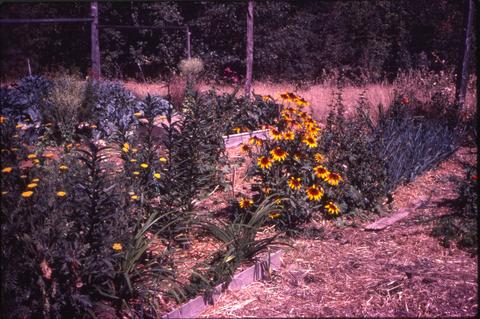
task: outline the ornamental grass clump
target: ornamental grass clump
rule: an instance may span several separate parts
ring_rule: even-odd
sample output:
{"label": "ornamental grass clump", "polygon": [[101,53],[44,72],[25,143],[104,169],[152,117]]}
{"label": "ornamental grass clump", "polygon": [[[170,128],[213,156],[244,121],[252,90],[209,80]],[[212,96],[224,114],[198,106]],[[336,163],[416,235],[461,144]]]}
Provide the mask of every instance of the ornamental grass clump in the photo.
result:
{"label": "ornamental grass clump", "polygon": [[[255,136],[250,139],[248,147],[244,151],[251,156],[255,165],[249,170],[249,175],[255,181],[251,188],[257,192],[253,199],[256,202],[263,200],[271,194],[275,193],[279,196],[275,201],[277,210],[269,215],[269,220],[284,229],[293,230],[299,225],[310,220],[315,212],[322,212],[325,217],[335,217],[339,215],[342,207],[334,201],[344,180],[341,175],[331,170],[322,164],[323,154],[319,151],[320,126],[304,109],[308,102],[293,93],[286,93],[281,95],[284,104],[280,112],[280,116],[276,118],[275,124],[269,127],[269,139],[261,140]],[[247,208],[244,213],[249,213]]]}

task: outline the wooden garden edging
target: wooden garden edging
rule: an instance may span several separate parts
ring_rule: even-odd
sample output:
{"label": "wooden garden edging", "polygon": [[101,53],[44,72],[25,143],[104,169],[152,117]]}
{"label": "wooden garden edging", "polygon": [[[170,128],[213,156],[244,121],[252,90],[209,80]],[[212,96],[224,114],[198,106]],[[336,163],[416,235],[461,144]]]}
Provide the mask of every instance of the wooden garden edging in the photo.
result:
{"label": "wooden garden edging", "polygon": [[236,147],[242,143],[248,143],[249,138],[254,136],[257,137],[265,139],[268,138],[268,130],[257,130],[257,131],[235,134],[223,136],[226,148],[232,147]]}
{"label": "wooden garden edging", "polygon": [[[272,269],[277,270],[281,265],[281,257],[284,251],[280,250],[270,255],[269,259],[259,262],[234,276],[227,288],[228,290],[233,291],[239,290],[252,282],[262,280],[270,277],[270,272]],[[210,304],[208,298],[205,296],[198,296],[163,316],[162,319],[185,318],[194,318],[199,316]],[[224,288],[224,284],[218,284],[213,290],[210,301],[216,302],[225,290]]]}
{"label": "wooden garden edging", "polygon": [[412,211],[417,209],[425,203],[426,203],[427,199],[426,197],[421,197],[411,205],[408,207],[400,209],[390,216],[384,217],[366,226],[365,230],[375,231],[382,230],[390,226],[400,220],[408,216]]}

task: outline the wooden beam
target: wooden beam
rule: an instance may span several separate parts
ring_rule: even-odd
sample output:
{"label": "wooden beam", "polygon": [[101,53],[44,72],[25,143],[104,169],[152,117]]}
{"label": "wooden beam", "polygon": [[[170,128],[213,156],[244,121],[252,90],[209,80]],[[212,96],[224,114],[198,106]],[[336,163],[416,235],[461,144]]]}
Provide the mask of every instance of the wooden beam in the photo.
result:
{"label": "wooden beam", "polygon": [[245,91],[245,95],[249,97],[251,93],[252,78],[253,72],[253,45],[254,39],[253,41],[254,15],[254,7],[253,0],[248,0],[247,19],[247,32],[246,67]]}
{"label": "wooden beam", "polygon": [[69,23],[88,22],[92,22],[93,18],[49,18],[47,19],[0,19],[0,24],[26,24],[47,23]]}

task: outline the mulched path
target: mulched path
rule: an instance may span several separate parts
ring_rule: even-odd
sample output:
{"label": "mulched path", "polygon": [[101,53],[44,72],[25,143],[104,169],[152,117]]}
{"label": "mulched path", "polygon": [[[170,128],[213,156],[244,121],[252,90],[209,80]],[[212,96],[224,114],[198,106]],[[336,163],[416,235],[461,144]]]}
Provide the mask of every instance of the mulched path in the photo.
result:
{"label": "mulched path", "polygon": [[367,232],[362,228],[372,221],[366,221],[357,228],[350,227],[342,228],[334,224],[317,221],[309,224],[311,237],[304,237],[289,241],[294,247],[285,249],[282,268],[273,274],[271,281],[253,283],[238,292],[228,292],[202,315],[206,318],[223,317],[322,317],[330,316],[341,317],[363,316],[370,317],[410,317],[457,316],[462,317],[475,316],[478,310],[477,257],[452,245],[448,248],[441,246],[439,240],[431,235],[431,231],[438,217],[452,212],[450,208],[439,205],[442,200],[454,197],[453,184],[447,178],[453,175],[464,176],[458,159],[476,162],[476,148],[461,148],[446,161],[409,184],[398,188],[394,195],[394,209],[405,207],[424,195],[429,199],[426,204],[413,212],[406,218],[379,232]]}

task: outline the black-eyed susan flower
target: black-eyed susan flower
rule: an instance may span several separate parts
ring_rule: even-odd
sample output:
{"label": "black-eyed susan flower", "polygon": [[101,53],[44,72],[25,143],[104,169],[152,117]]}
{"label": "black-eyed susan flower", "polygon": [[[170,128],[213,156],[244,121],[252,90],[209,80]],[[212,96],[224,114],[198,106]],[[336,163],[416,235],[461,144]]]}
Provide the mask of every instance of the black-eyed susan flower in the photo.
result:
{"label": "black-eyed susan flower", "polygon": [[272,128],[269,132],[271,137],[275,140],[281,140],[283,135],[278,129],[274,128]]}
{"label": "black-eyed susan flower", "polygon": [[316,201],[320,200],[323,196],[324,193],[322,188],[314,184],[315,185],[310,186],[306,191],[307,196],[310,201]]}
{"label": "black-eyed susan flower", "polygon": [[288,185],[291,189],[296,190],[300,189],[301,187],[301,178],[297,177],[290,177],[288,181]]}
{"label": "black-eyed susan flower", "polygon": [[123,248],[121,243],[115,243],[112,245],[112,249],[118,252],[122,250]]}
{"label": "black-eyed susan flower", "polygon": [[64,191],[59,191],[55,194],[59,197],[64,197],[68,194]]}
{"label": "black-eyed susan flower", "polygon": [[13,169],[12,167],[6,167],[2,169],[2,173],[11,173]]}
{"label": "black-eyed susan flower", "polygon": [[272,161],[269,157],[261,156],[260,156],[257,161],[258,166],[263,169],[269,169],[272,165]]}
{"label": "black-eyed susan flower", "polygon": [[132,152],[134,153],[138,152],[138,148],[132,148]]}
{"label": "black-eyed susan flower", "polygon": [[328,214],[335,215],[336,215],[340,212],[340,208],[332,202],[328,202],[325,206],[325,208]]}
{"label": "black-eyed susan flower", "polygon": [[44,153],[43,156],[45,158],[53,158],[56,156],[54,154],[49,152],[50,153]]}
{"label": "black-eyed susan flower", "polygon": [[237,134],[241,133],[241,128],[240,127],[236,127],[232,129],[235,134]]}
{"label": "black-eyed susan flower", "polygon": [[27,175],[20,175],[21,180],[22,179],[26,179],[27,177]]}
{"label": "black-eyed susan flower", "polygon": [[270,153],[273,159],[273,161],[283,161],[287,158],[288,154],[288,152],[287,152],[280,147],[275,147],[274,149],[270,151]]}
{"label": "black-eyed susan flower", "polygon": [[134,116],[138,118],[141,117],[142,117],[143,113],[142,115],[142,112],[136,112],[132,114],[134,115]]}
{"label": "black-eyed susan flower", "polygon": [[36,183],[31,183],[27,185],[28,190],[29,189],[33,189],[37,187],[39,185]]}
{"label": "black-eyed susan flower", "polygon": [[33,159],[33,163],[36,164],[40,164],[40,160],[38,158],[34,158],[36,159]]}
{"label": "black-eyed susan flower", "polygon": [[314,160],[318,163],[323,163],[325,161],[325,157],[320,153],[315,153],[314,156]]}
{"label": "black-eyed susan flower", "polygon": [[250,146],[246,144],[241,143],[243,144],[240,145],[240,151],[244,153],[249,153],[251,150]]}
{"label": "black-eyed susan flower", "polygon": [[38,178],[34,178],[33,180],[32,178],[32,183],[37,183],[41,180]]}
{"label": "black-eyed susan flower", "polygon": [[161,178],[161,174],[157,172],[158,173],[154,173],[153,176],[155,179],[160,179]]}
{"label": "black-eyed susan flower", "polygon": [[321,165],[319,165],[315,167],[314,166],[313,170],[316,177],[324,179],[327,177],[330,172],[323,166]]}
{"label": "black-eyed susan flower", "polygon": [[122,147],[122,151],[125,153],[128,153],[130,148],[129,144],[128,143],[124,143]]}
{"label": "black-eyed susan flower", "polygon": [[34,159],[38,156],[35,154],[28,154],[27,157],[29,159]]}
{"label": "black-eyed susan flower", "polygon": [[131,200],[134,201],[138,200],[139,198],[139,196],[134,194],[130,196]]}
{"label": "black-eyed susan flower", "polygon": [[263,140],[255,136],[254,136],[250,138],[249,141],[250,144],[253,145],[261,146],[263,144]]}
{"label": "black-eyed susan flower", "polygon": [[146,163],[142,163],[141,162],[140,167],[145,169],[149,167],[150,166]]}
{"label": "black-eyed susan flower", "polygon": [[271,193],[271,189],[268,187],[263,187],[262,190],[263,193],[268,195],[269,194]]}
{"label": "black-eyed susan flower", "polygon": [[309,135],[307,135],[303,140],[304,143],[310,148],[316,148],[317,146],[317,139]]}
{"label": "black-eyed susan flower", "polygon": [[2,124],[6,121],[6,117],[2,116],[0,116],[0,124]]}
{"label": "black-eyed susan flower", "polygon": [[160,157],[159,160],[159,162],[164,163],[168,162],[166,161],[168,160],[164,157]]}
{"label": "black-eyed susan flower", "polygon": [[240,208],[247,208],[252,206],[254,202],[253,201],[253,200],[246,198],[241,198],[243,199],[239,200],[239,204]]}
{"label": "black-eyed susan flower", "polygon": [[68,170],[68,166],[64,165],[60,165],[59,168],[60,171],[67,171]]}
{"label": "black-eyed susan flower", "polygon": [[286,131],[285,133],[284,131],[283,138],[286,140],[294,140],[295,138],[295,133],[292,131]]}
{"label": "black-eyed susan flower", "polygon": [[9,192],[7,191],[2,191],[1,194],[3,196],[7,195]]}
{"label": "black-eyed susan flower", "polygon": [[274,99],[269,95],[263,95],[262,98],[262,100],[266,102],[271,101]]}
{"label": "black-eyed susan flower", "polygon": [[27,198],[31,197],[32,196],[34,192],[32,191],[24,191],[26,192],[22,192],[21,195],[22,197]]}
{"label": "black-eyed susan flower", "polygon": [[130,159],[131,164],[132,163],[136,163],[138,161],[135,159]]}
{"label": "black-eyed susan flower", "polygon": [[133,171],[132,175],[133,174],[135,176],[141,175],[140,174],[140,172],[138,171]]}
{"label": "black-eyed susan flower", "polygon": [[339,184],[339,182],[343,180],[340,174],[331,172],[329,172],[329,174],[324,178],[327,183],[333,186],[335,186]]}

